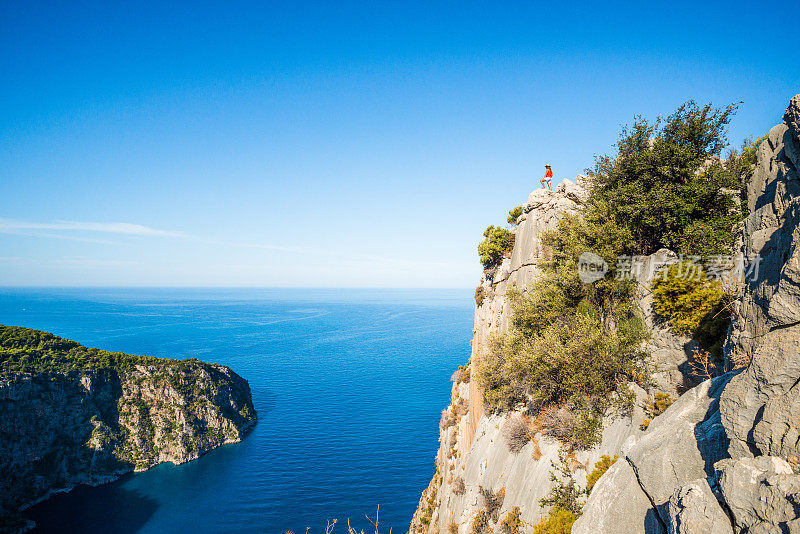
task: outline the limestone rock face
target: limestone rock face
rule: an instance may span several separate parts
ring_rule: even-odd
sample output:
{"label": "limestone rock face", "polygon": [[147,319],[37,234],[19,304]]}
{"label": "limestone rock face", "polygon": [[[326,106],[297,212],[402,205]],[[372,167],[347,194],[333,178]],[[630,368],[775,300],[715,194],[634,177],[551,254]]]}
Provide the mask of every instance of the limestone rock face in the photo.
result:
{"label": "limestone rock face", "polygon": [[699,479],[678,488],[670,499],[669,504],[669,519],[668,530],[669,534],[692,534],[697,533],[722,534],[732,534],[733,530],[728,517],[707,483],[706,479]]}
{"label": "limestone rock face", "polygon": [[781,458],[769,456],[761,456],[756,458],[727,459],[717,463],[715,477],[725,501],[733,517],[736,531],[752,533],[783,532],[800,533],[800,520],[797,515],[800,504],[800,475],[795,474],[789,464]]}
{"label": "limestone rock face", "polygon": [[[705,479],[713,470],[714,462],[724,457],[727,442],[720,420],[718,406],[720,394],[732,376],[725,375],[703,383],[684,394],[662,415],[654,419],[645,433],[638,437],[632,435],[622,447],[624,465],[621,458],[598,483],[598,488],[593,491],[573,529],[574,534],[633,532],[665,532],[673,521],[670,517],[670,504],[676,489],[698,479]],[[618,494],[625,495],[624,499],[614,498]],[[685,499],[675,502],[678,507]]]}
{"label": "limestone rock face", "polygon": [[621,457],[598,481],[593,488],[590,499],[592,506],[585,506],[583,514],[574,525],[572,532],[583,532],[595,534],[610,534],[646,532],[653,534],[665,534],[665,528],[647,494],[643,491],[629,462]]}
{"label": "limestone rock face", "polygon": [[732,356],[752,358],[752,362],[745,372],[733,380],[723,396],[721,405],[723,420],[731,435],[731,455],[777,455],[786,458],[800,455],[800,391],[797,387],[800,371],[800,224],[800,131],[797,118],[800,114],[800,94],[793,99],[784,117],[785,123],[772,128],[766,141],[759,147],[757,168],[748,187],[748,203],[752,212],[745,222],[742,252],[749,258],[756,258],[759,275],[748,278],[725,352]]}
{"label": "limestone rock face", "polygon": [[[532,525],[548,512],[539,506],[539,500],[547,495],[551,489],[550,473],[564,448],[556,441],[538,432],[519,452],[512,452],[507,445],[503,429],[521,413],[484,414],[481,393],[474,379],[467,383],[462,381],[464,373],[456,373],[449,407],[440,428],[440,447],[436,457],[437,474],[423,493],[411,523],[410,533],[449,532],[454,527],[463,534],[470,532],[472,522],[483,507],[480,487],[496,492],[503,490],[505,497],[499,515],[502,520],[515,505],[520,508],[522,520]],[[575,182],[565,180],[552,191],[539,189],[532,192],[519,219],[513,252],[496,269],[485,271],[481,283],[484,301],[476,306],[474,336],[472,342],[472,362],[476,361],[487,348],[492,335],[507,331],[511,311],[506,294],[512,287],[522,289],[531,283],[539,273],[539,263],[548,254],[541,241],[542,233],[555,229],[566,214],[578,212],[589,195],[583,185],[587,179],[579,176]],[[641,407],[646,403],[646,392],[635,387],[637,398],[633,412],[625,416],[606,418],[601,444],[591,451],[576,451],[572,460],[573,475],[581,486],[585,485],[586,476],[603,454],[618,455],[628,437],[641,435],[640,423],[646,417]],[[654,353],[659,389],[676,397],[687,385],[682,371],[687,357],[687,340],[675,336],[662,326],[658,326],[658,335],[653,337],[649,348]],[[621,514],[619,519],[630,521],[631,532],[640,531],[645,523],[655,529],[663,526],[646,495],[639,487],[630,465],[616,476],[626,477],[624,484],[625,500],[641,506],[642,516]],[[640,303],[649,325],[656,327],[650,308],[647,292],[643,291]],[[661,256],[648,259],[648,265],[669,255],[670,251],[660,251]],[[604,493],[603,478],[592,494]],[[652,276],[640,279],[643,286],[648,286]],[[598,528],[591,532],[620,532]],[[628,464],[620,461],[614,467]]]}
{"label": "limestone rock face", "polygon": [[676,333],[662,319],[657,317],[652,308],[654,294],[650,290],[654,279],[659,275],[659,269],[670,262],[677,260],[677,254],[667,249],[662,249],[642,259],[640,272],[635,274],[640,287],[639,296],[637,300],[638,307],[642,311],[646,326],[651,333],[651,338],[645,343],[645,348],[651,356],[651,362],[653,366],[653,377],[659,390],[667,392],[676,397],[697,384],[686,362],[697,344],[687,337]]}
{"label": "limestone rock face", "polygon": [[0,380],[0,518],[47,497],[51,492],[69,489],[79,484],[94,485],[111,481],[126,472],[146,469],[162,462],[184,463],[220,445],[240,441],[248,429],[255,424],[256,416],[247,382],[227,367],[190,360],[159,360],[166,363],[151,365],[137,365],[130,369],[106,369],[60,373],[39,373]]}
{"label": "limestone rock face", "polygon": [[[506,331],[511,310],[505,295],[508,290],[515,287],[523,288],[532,282],[538,271],[538,264],[545,256],[546,252],[541,241],[542,235],[547,231],[556,229],[559,222],[565,215],[579,210],[587,195],[582,187],[568,180],[564,180],[553,192],[542,188],[535,190],[531,193],[515,228],[515,244],[510,257],[504,259],[498,268],[485,271],[479,284],[485,296],[482,304],[475,309],[472,348],[472,357],[479,355],[488,347],[490,337],[494,334]],[[481,392],[472,383],[470,401],[469,428],[467,432],[471,442],[483,411]]]}
{"label": "limestone rock face", "polygon": [[[736,308],[725,351],[729,362],[751,361],[745,370],[736,370],[693,388],[651,423],[649,431],[639,438],[631,438],[623,450],[628,467],[615,465],[600,481],[583,509],[583,515],[575,524],[573,533],[622,532],[800,532],[800,476],[791,469],[800,467],[798,448],[800,436],[800,262],[798,247],[800,228],[800,127],[800,95],[793,98],[781,125],[774,127],[758,150],[758,166],[748,188],[749,214],[741,233],[742,251],[754,267]],[[651,506],[632,496],[629,469]],[[657,528],[644,520],[653,511],[661,524]]]}

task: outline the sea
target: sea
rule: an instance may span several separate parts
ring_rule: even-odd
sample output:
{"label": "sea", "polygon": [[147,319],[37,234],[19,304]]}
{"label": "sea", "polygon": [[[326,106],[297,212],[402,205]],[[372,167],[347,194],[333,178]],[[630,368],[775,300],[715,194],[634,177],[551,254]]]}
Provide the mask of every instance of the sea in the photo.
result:
{"label": "sea", "polygon": [[469,358],[473,304],[470,290],[69,288],[0,288],[0,323],[44,330],[91,347],[166,358],[193,358],[226,365],[249,381],[259,422],[241,443],[223,446],[194,461],[181,465],[164,464],[99,487],[81,486],[70,492],[59,494],[25,511],[39,525],[34,532],[129,533],[216,533],[227,532],[324,533],[329,521],[338,520],[334,532],[346,533],[347,519],[357,530],[375,531],[365,516],[379,519],[380,533],[405,533],[421,493],[433,475],[440,411],[448,405],[452,372]]}

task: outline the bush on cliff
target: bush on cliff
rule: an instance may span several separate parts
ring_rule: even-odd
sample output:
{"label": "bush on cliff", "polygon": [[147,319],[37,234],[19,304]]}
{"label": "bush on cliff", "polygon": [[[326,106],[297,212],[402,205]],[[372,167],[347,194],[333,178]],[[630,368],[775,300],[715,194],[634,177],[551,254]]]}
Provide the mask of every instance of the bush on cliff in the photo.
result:
{"label": "bush on cliff", "polygon": [[624,127],[617,145],[618,154],[598,157],[591,174],[593,200],[603,200],[613,207],[613,223],[631,232],[635,244],[622,252],[630,254],[650,254],[665,247],[681,253],[707,255],[729,252],[734,242],[734,226],[742,217],[739,192],[743,186],[743,170],[735,165],[726,166],[719,158],[720,152],[727,144],[727,126],[736,110],[736,105],[716,109],[709,104],[701,107],[691,100],[665,119],[658,119],[652,123],[641,117],[636,118],[633,125]]}
{"label": "bush on cliff", "polygon": [[668,319],[672,327],[679,333],[692,337],[698,341],[699,345],[718,359],[721,355],[723,342],[726,336],[731,316],[729,308],[731,298],[725,295],[721,281],[709,279],[706,272],[702,267],[686,263],[680,263],[671,266],[652,282],[653,300],[653,309],[662,316]]}
{"label": "bush on cliff", "polygon": [[481,285],[476,288],[474,296],[476,307],[480,307],[483,304],[486,294],[484,287]]}
{"label": "bush on cliff", "polygon": [[570,534],[573,526],[578,517],[573,513],[567,510],[559,509],[551,512],[547,517],[543,518],[540,522],[533,526],[532,534]]}
{"label": "bush on cliff", "polygon": [[541,264],[542,273],[526,291],[510,290],[507,294],[512,310],[508,333],[493,339],[488,352],[477,361],[477,375],[484,393],[484,400],[488,411],[501,411],[526,402],[534,413],[543,414],[553,408],[564,408],[571,417],[555,419],[539,418],[548,433],[575,447],[588,448],[598,441],[602,430],[602,417],[611,408],[630,408],[632,401],[627,384],[646,375],[645,354],[639,347],[646,336],[646,330],[631,301],[636,288],[633,282],[608,277],[591,284],[583,284],[578,275],[577,262],[580,252],[590,246],[605,256],[629,236],[625,233],[599,231],[605,224],[601,207],[588,217],[565,217],[557,231],[544,237],[552,252],[552,260]]}
{"label": "bush on cliff", "polygon": [[503,257],[508,254],[513,250],[514,240],[514,234],[507,230],[501,227],[492,226],[487,227],[484,233],[485,240],[478,245],[479,258],[485,269],[490,268],[499,264]]}
{"label": "bush on cliff", "polygon": [[[545,430],[573,447],[590,447],[601,438],[603,416],[610,410],[631,407],[630,381],[645,385],[649,376],[646,353],[640,348],[648,333],[634,303],[638,284],[617,274],[619,255],[648,255],[665,246],[680,253],[705,257],[732,251],[735,224],[742,219],[740,192],[746,176],[752,171],[754,147],[747,144],[741,156],[733,155],[724,162],[718,156],[727,143],[725,129],[737,107],[715,108],[688,102],[667,118],[651,123],[641,118],[622,130],[615,155],[599,157],[590,177],[593,190],[580,213],[563,217],[556,231],[541,236],[550,253],[548,261],[540,261],[541,275],[524,291],[509,291],[512,313],[508,333],[494,339],[488,351],[475,364],[488,411],[501,411],[526,403],[531,411],[544,416]],[[716,307],[714,290],[686,297],[686,306],[678,311],[691,318],[686,324],[705,346],[714,346],[729,318]],[[592,283],[584,283],[579,276],[579,260],[583,252],[593,252],[608,264],[608,274]],[[707,317],[710,305],[714,321],[692,322],[695,316]]]}
{"label": "bush on cliff", "polygon": [[559,452],[559,465],[551,461],[553,469],[550,474],[550,478],[553,485],[548,495],[540,500],[539,503],[542,507],[551,506],[550,514],[533,527],[533,534],[569,534],[574,523],[581,514],[582,504],[582,497],[585,492],[579,488],[573,476],[564,453]]}
{"label": "bush on cliff", "polygon": [[616,454],[612,457],[604,454],[601,457],[599,461],[595,463],[594,468],[587,476],[587,482],[585,491],[588,496],[597,482],[619,458]]}
{"label": "bush on cliff", "polygon": [[509,210],[509,214],[507,220],[508,224],[516,225],[518,224],[517,219],[522,215],[523,211],[523,207],[521,205]]}

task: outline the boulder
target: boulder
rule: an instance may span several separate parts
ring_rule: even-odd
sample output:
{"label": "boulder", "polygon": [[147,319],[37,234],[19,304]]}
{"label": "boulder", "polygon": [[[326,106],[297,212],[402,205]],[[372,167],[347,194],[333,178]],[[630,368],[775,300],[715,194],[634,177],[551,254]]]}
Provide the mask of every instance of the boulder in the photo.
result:
{"label": "boulder", "polygon": [[573,526],[572,533],[577,534],[615,534],[644,532],[650,534],[662,534],[666,532],[664,524],[657,515],[652,503],[637,481],[636,475],[628,462],[620,459],[601,477],[592,490],[591,496],[581,515]]}
{"label": "boulder", "polygon": [[[718,398],[733,374],[727,374],[703,383],[687,392],[650,424],[648,431],[639,437],[631,436],[622,448],[625,462],[619,461],[599,481],[583,509],[584,514],[572,529],[575,534],[638,532],[654,533],[667,531],[671,523],[670,510],[676,489],[712,475],[714,463],[726,456],[727,442],[720,420],[718,408]],[[678,499],[674,506],[679,506],[682,501]],[[638,492],[647,500],[645,504]]]}
{"label": "boulder", "polygon": [[693,481],[678,488],[673,494],[669,501],[669,514],[668,533],[673,534],[694,534],[698,533],[719,534],[733,534],[731,522],[704,478]]}
{"label": "boulder", "polygon": [[715,465],[715,477],[725,501],[733,517],[736,532],[761,533],[775,532],[790,533],[800,533],[800,521],[797,516],[800,505],[800,475],[795,474],[789,464],[781,458],[770,456],[762,456],[757,458],[725,459]]}

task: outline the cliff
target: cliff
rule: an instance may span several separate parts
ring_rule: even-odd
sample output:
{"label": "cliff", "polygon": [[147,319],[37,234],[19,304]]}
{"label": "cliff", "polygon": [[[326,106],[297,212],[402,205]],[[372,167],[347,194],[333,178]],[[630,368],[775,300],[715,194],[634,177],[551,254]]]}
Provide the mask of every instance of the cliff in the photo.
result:
{"label": "cliff", "polygon": [[743,293],[737,304],[725,348],[729,366],[746,365],[694,388],[654,421],[646,435],[628,440],[623,449],[624,462],[617,462],[598,483],[573,530],[575,534],[635,532],[800,533],[800,446],[800,388],[800,294],[797,289],[800,278],[800,210],[800,94],[793,98],[781,124],[772,128],[766,141],[759,146],[757,167],[746,189],[750,213],[741,230],[742,252],[759,271],[746,279]]}
{"label": "cliff", "polygon": [[22,526],[16,512],[47,497],[54,492],[68,490],[79,484],[103,484],[133,470],[142,471],[162,462],[183,463],[223,444],[238,442],[257,420],[247,382],[227,367],[193,360],[177,360],[140,357],[85,348],[77,343],[41,331],[0,325],[0,517],[6,530]]}
{"label": "cliff", "polygon": [[[484,272],[476,298],[475,324],[470,365],[454,374],[450,405],[442,414],[435,475],[423,493],[410,525],[411,533],[526,532],[550,511],[539,503],[554,486],[550,474],[563,456],[579,488],[585,487],[589,471],[602,454],[620,457],[596,482],[571,531],[579,534],[741,532],[800,532],[800,380],[800,221],[800,94],[792,100],[781,124],[773,128],[757,150],[756,167],[746,186],[748,214],[737,237],[750,274],[732,307],[732,321],[724,347],[726,374],[701,382],[689,363],[698,343],[675,333],[653,310],[653,267],[674,254],[664,248],[646,258],[635,302],[651,336],[645,344],[653,369],[650,390],[630,384],[636,400],[632,411],[605,417],[601,442],[590,450],[574,450],[549,436],[524,406],[492,414],[484,413],[483,395],[474,378],[475,364],[488,349],[493,335],[508,331],[512,310],[506,293],[513,287],[523,288],[535,279],[548,253],[541,240],[544,231],[555,229],[565,214],[580,211],[587,197],[581,180],[563,182],[554,192],[538,189],[531,194],[515,231],[514,250],[498,266]],[[639,426],[645,416],[643,409],[658,392],[678,399],[648,425]],[[528,437],[514,444],[515,428],[525,427]]]}
{"label": "cliff", "polygon": [[[602,455],[617,455],[629,436],[641,434],[640,424],[646,417],[643,408],[649,394],[640,388],[634,388],[637,401],[631,413],[612,415],[606,418],[601,443],[590,451],[573,451],[540,430],[519,451],[511,451],[507,435],[518,420],[531,421],[524,409],[498,414],[485,414],[480,388],[470,378],[476,362],[487,349],[492,335],[507,332],[511,310],[506,294],[509,289],[526,287],[537,276],[539,263],[548,257],[541,239],[544,232],[556,229],[564,215],[580,210],[587,197],[584,177],[578,176],[575,181],[565,180],[553,191],[538,189],[531,193],[516,226],[513,252],[496,267],[484,271],[479,287],[483,300],[476,303],[470,371],[455,373],[450,406],[443,412],[440,427],[440,446],[435,460],[436,474],[423,493],[411,523],[410,533],[471,532],[473,521],[485,507],[487,490],[502,497],[493,522],[497,526],[515,507],[519,507],[521,523],[536,524],[546,513],[538,503],[552,488],[550,474],[561,453],[568,452],[570,465],[579,484],[585,485],[587,475]],[[674,335],[656,320],[650,310],[650,292],[642,291],[638,302],[648,326],[654,333],[647,346],[652,354],[657,385],[652,392],[661,392],[676,397],[693,384],[684,369],[692,345],[688,339]],[[671,253],[664,249],[646,260],[651,262]],[[650,278],[643,278],[642,287],[649,286]]]}

